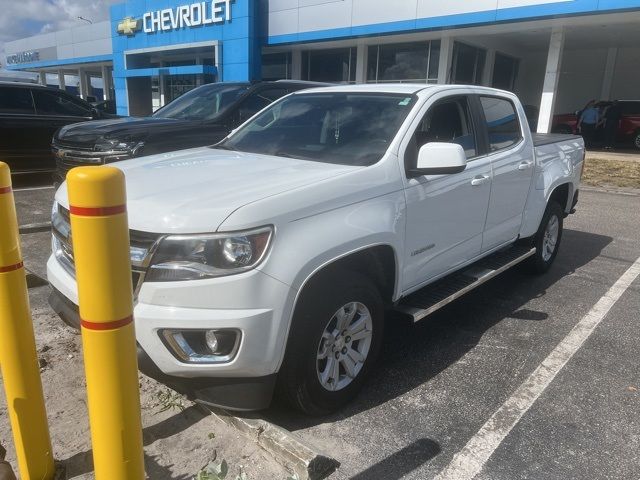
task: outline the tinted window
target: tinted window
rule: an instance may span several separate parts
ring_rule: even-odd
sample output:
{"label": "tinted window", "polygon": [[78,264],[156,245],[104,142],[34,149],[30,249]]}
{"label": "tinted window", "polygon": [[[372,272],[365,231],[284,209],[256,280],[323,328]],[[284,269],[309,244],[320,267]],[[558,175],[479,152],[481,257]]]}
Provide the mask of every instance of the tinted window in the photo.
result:
{"label": "tinted window", "polygon": [[351,83],[355,82],[356,64],[356,47],[352,48],[306,51],[302,53],[302,80],[310,80],[322,82],[334,82]]}
{"label": "tinted window", "polygon": [[5,87],[0,87],[0,112],[4,113],[21,114],[35,114],[32,97],[29,89]]}
{"label": "tinted window", "polygon": [[70,96],[68,96],[58,92],[45,90],[32,90],[37,112],[38,114],[49,115],[74,116],[91,117],[91,110],[86,105]]}
{"label": "tinted window", "polygon": [[416,130],[407,150],[405,159],[407,169],[415,168],[419,149],[427,143],[436,142],[456,143],[462,146],[468,159],[475,157],[477,153],[476,139],[471,118],[467,97],[457,97],[441,101],[431,106]]}
{"label": "tinted window", "polygon": [[522,137],[517,114],[514,105],[509,101],[504,99],[492,97],[480,97],[481,102],[487,124],[490,151],[495,151],[507,148],[519,142]]}
{"label": "tinted window", "polygon": [[184,94],[153,114],[153,117],[160,118],[167,118],[184,119],[200,121],[213,119],[223,110],[230,105],[236,102],[248,89],[250,85],[208,85],[191,90]]}
{"label": "tinted window", "polygon": [[389,44],[369,47],[368,54],[368,65],[367,82],[402,81],[437,82],[440,47],[440,40],[422,43],[396,44]]}
{"label": "tinted window", "polygon": [[242,151],[330,163],[350,165],[370,165],[380,160],[389,147],[401,124],[413,106],[415,99],[412,95],[396,94],[342,93],[302,93],[290,96],[272,106],[240,128],[237,132],[215,147]]}
{"label": "tinted window", "polygon": [[640,102],[628,102],[622,101],[620,102],[619,102],[621,109],[623,115],[640,115]]}

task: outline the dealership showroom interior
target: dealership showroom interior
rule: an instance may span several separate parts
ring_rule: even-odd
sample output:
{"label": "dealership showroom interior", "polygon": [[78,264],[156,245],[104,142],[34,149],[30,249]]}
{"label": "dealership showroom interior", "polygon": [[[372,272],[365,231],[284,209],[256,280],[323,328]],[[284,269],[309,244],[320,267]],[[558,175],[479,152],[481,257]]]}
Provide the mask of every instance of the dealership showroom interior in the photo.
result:
{"label": "dealership showroom interior", "polygon": [[0,0],[0,480],[193,480],[640,480],[640,0]]}

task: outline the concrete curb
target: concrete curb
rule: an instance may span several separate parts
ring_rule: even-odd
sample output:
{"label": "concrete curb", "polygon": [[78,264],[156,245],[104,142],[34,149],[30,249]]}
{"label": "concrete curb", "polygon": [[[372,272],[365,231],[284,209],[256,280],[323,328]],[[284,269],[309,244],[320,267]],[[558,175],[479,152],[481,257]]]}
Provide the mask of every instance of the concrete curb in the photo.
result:
{"label": "concrete curb", "polygon": [[262,419],[249,417],[239,417],[225,410],[204,405],[200,405],[204,410],[223,422],[253,439],[259,446],[272,455],[275,460],[287,469],[296,474],[299,480],[322,480],[335,471],[341,465],[338,461],[328,456],[318,452],[312,447],[306,444],[296,435],[280,427]]}
{"label": "concrete curb", "polygon": [[22,234],[38,233],[43,232],[50,231],[52,227],[51,222],[42,222],[40,223],[35,223],[23,225],[19,226],[19,233]]}

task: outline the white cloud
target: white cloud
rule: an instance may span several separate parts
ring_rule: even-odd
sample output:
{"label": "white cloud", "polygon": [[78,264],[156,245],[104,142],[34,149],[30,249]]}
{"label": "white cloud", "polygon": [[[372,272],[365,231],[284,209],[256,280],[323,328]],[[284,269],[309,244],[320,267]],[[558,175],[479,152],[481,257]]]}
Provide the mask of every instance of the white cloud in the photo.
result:
{"label": "white cloud", "polygon": [[55,31],[81,25],[87,23],[77,18],[81,16],[95,22],[109,19],[109,6],[115,3],[120,3],[124,0],[0,0],[0,51],[2,64],[5,61],[4,46],[6,42],[26,37],[40,33]]}

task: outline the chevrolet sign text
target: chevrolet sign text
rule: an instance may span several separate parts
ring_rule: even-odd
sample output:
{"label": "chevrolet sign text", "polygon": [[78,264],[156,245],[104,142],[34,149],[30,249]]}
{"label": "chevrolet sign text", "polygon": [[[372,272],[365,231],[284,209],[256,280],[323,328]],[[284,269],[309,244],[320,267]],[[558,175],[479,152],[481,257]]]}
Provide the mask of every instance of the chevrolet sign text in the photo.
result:
{"label": "chevrolet sign text", "polygon": [[143,29],[145,33],[154,33],[160,31],[169,31],[189,27],[201,26],[221,23],[231,20],[231,4],[232,0],[215,0],[211,1],[195,3],[187,5],[145,13],[143,17]]}

